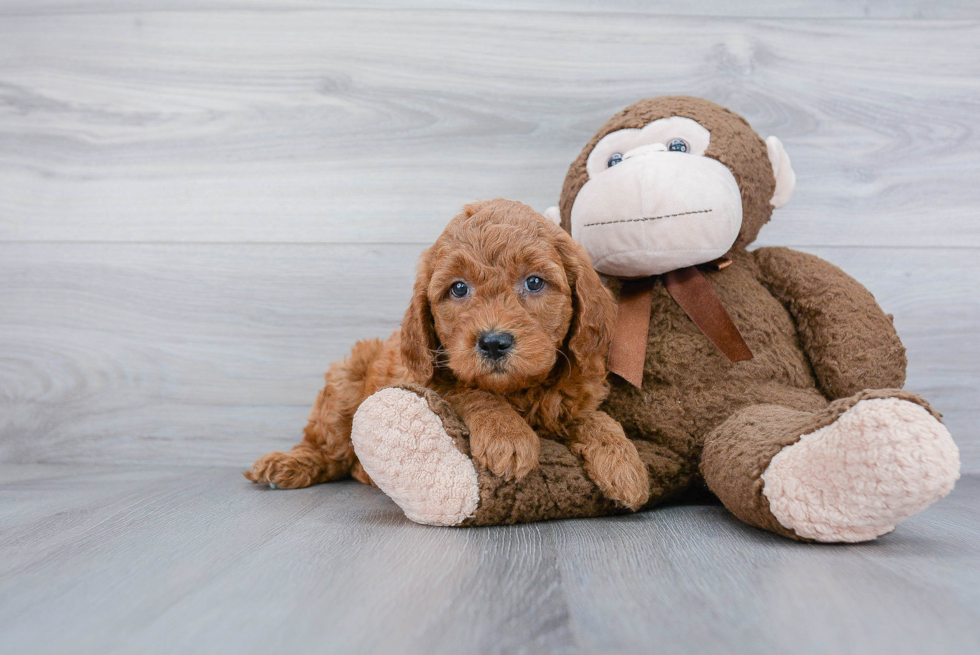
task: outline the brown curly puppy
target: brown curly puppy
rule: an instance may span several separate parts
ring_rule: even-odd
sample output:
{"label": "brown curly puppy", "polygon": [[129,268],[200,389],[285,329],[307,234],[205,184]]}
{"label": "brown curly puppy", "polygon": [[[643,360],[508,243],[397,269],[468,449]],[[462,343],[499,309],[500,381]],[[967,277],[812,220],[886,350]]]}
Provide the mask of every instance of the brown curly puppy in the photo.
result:
{"label": "brown curly puppy", "polygon": [[348,358],[332,365],[326,375],[326,384],[316,400],[303,441],[288,453],[274,452],[260,458],[246,475],[250,480],[283,488],[298,488],[350,476],[369,484],[370,480],[357,461],[350,440],[352,417],[363,400],[383,387],[414,382],[427,386],[443,395],[469,427],[472,456],[498,476],[521,478],[538,465],[539,436],[564,441],[583,459],[587,472],[607,496],[634,510],[646,502],[649,492],[646,468],[618,423],[596,409],[608,393],[605,365],[616,305],[595,273],[584,250],[559,227],[521,203],[499,199],[467,205],[421,258],[413,296],[401,327],[387,340],[358,341]]}

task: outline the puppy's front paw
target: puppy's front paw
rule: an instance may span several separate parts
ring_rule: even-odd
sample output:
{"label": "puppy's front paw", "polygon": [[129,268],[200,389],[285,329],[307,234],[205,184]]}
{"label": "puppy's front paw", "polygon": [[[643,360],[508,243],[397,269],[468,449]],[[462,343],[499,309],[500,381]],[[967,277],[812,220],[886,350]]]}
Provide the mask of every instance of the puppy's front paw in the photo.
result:
{"label": "puppy's front paw", "polygon": [[617,465],[608,477],[600,486],[607,497],[634,511],[638,510],[648,502],[650,496],[648,470],[638,458],[634,460],[630,459],[624,460]]}
{"label": "puppy's front paw", "polygon": [[274,489],[294,489],[306,487],[316,484],[321,474],[321,469],[315,461],[310,461],[311,458],[299,457],[295,455],[276,451],[267,454],[256,461],[251,470],[244,473],[245,477],[253,482],[261,484],[267,484]]}
{"label": "puppy's front paw", "polygon": [[648,502],[650,496],[648,471],[641,460],[634,444],[623,437],[623,441],[583,444],[574,444],[571,449],[583,458],[586,472],[606,497],[627,508],[636,511]]}
{"label": "puppy's front paw", "polygon": [[540,439],[524,421],[505,421],[495,424],[483,424],[475,428],[471,426],[470,444],[473,457],[497,475],[507,479],[514,478],[521,481],[531,470],[537,467],[540,448]]}

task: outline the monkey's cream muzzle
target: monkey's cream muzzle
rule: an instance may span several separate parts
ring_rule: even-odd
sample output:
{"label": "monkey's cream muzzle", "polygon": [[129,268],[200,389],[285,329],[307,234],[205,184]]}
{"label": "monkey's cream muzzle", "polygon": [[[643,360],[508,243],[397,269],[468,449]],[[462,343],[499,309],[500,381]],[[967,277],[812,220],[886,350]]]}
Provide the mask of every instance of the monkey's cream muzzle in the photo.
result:
{"label": "monkey's cream muzzle", "polygon": [[633,148],[622,155],[622,161],[592,177],[579,191],[571,211],[571,236],[589,251],[595,270],[608,275],[630,278],[646,277],[710,261],[726,254],[737,237],[742,223],[742,202],[738,185],[728,168],[714,159],[677,152],[668,152],[661,142]]}

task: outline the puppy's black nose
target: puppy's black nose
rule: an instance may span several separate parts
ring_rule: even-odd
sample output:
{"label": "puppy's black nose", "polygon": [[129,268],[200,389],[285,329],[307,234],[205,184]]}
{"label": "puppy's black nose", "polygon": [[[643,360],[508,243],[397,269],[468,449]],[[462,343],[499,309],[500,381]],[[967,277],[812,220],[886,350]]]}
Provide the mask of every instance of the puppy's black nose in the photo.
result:
{"label": "puppy's black nose", "polygon": [[477,346],[483,357],[494,361],[498,361],[504,357],[513,345],[514,341],[513,336],[509,333],[497,331],[489,331],[481,334],[478,339]]}

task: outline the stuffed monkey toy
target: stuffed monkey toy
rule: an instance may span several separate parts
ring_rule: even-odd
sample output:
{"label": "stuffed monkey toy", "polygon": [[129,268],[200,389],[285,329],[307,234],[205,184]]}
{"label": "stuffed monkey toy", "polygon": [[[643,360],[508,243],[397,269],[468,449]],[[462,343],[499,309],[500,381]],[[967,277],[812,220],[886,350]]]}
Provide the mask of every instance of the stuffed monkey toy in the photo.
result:
{"label": "stuffed monkey toy", "polygon": [[[778,138],[761,139],[742,117],[709,101],[688,97],[661,97],[634,103],[604,124],[569,168],[557,209],[546,211],[584,247],[618,300],[617,322],[609,357],[611,391],[602,409],[622,424],[650,474],[650,508],[703,484],[745,523],[795,539],[826,542],[859,542],[876,538],[946,494],[959,476],[959,452],[937,413],[918,395],[902,390],[906,367],[905,351],[888,317],[863,285],[818,257],[784,248],[747,249],[775,209],[788,202],[796,182],[789,159]],[[423,387],[386,388],[366,400],[355,415],[352,436],[357,456],[370,477],[416,522],[443,525],[483,525],[614,514],[628,511],[603,497],[584,471],[581,461],[562,444],[543,440],[539,466],[520,480],[496,477],[470,458],[466,427],[439,396]]]}

